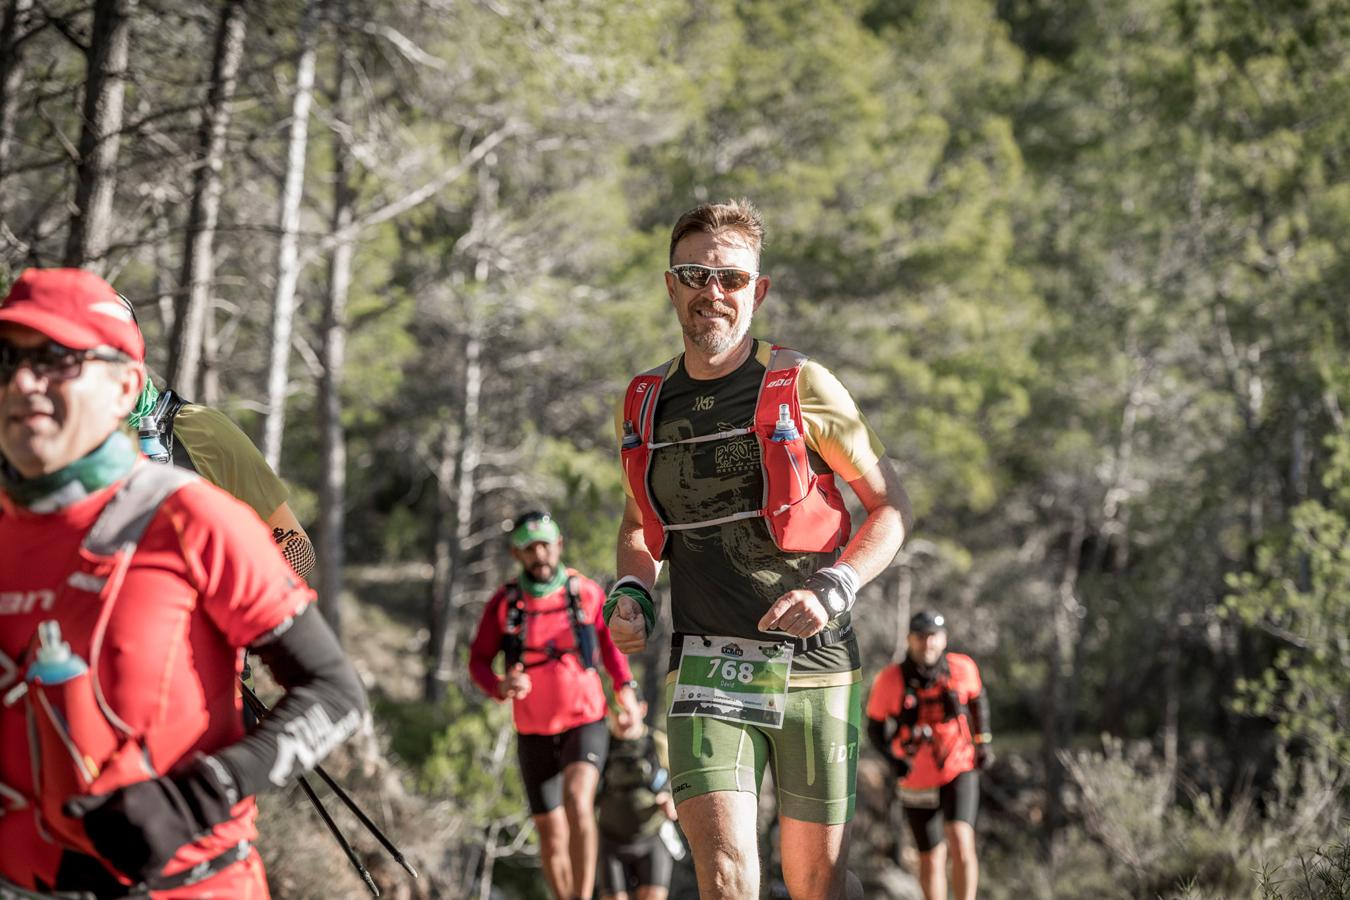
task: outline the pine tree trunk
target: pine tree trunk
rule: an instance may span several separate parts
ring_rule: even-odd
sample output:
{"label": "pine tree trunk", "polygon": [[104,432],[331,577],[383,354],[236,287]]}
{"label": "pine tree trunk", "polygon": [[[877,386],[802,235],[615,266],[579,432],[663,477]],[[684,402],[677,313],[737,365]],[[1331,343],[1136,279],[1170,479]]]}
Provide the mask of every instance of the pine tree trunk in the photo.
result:
{"label": "pine tree trunk", "polygon": [[74,212],[63,259],[67,267],[83,266],[99,273],[106,271],[105,253],[110,239],[113,195],[115,188],[115,168],[123,120],[125,81],[130,39],[130,20],[138,0],[96,0],[89,49]]}
{"label": "pine tree trunk", "polygon": [[[453,442],[447,433],[446,449],[455,448],[454,464],[442,460],[442,473],[454,471],[453,538],[438,546],[437,578],[432,585],[430,655],[424,686],[425,699],[436,700],[443,696],[452,675],[458,630],[456,597],[463,568],[465,550],[472,536],[474,507],[477,497],[477,471],[482,451],[482,434],[479,412],[483,375],[481,359],[484,327],[478,298],[489,277],[489,258],[481,248],[475,260],[474,279],[480,289],[469,298],[464,317],[464,379],[457,440]],[[499,182],[489,166],[479,171],[479,190],[470,233],[477,236],[479,248],[484,247],[483,237],[495,216]],[[451,484],[448,479],[440,482],[440,490],[445,493]],[[443,496],[439,507],[446,510],[449,498]],[[448,530],[441,525],[442,543]]]}
{"label": "pine tree trunk", "polygon": [[[354,240],[349,237],[337,242],[330,258],[328,288],[322,326],[322,371],[319,388],[320,450],[321,455],[320,522],[318,539],[319,593],[320,608],[336,634],[341,635],[340,604],[344,558],[346,447],[341,415],[341,395],[345,355],[346,307],[350,287]],[[349,149],[340,127],[333,130],[334,200],[331,231],[341,235],[354,218],[354,192],[351,186],[351,162]],[[335,64],[334,114],[339,123],[347,123],[350,103],[350,80],[347,76],[345,55],[338,51]]]}
{"label": "pine tree trunk", "polygon": [[[10,0],[6,7],[3,20],[0,24],[0,185],[9,171],[11,150],[17,116],[19,89],[23,79],[22,48],[14,42],[22,33],[27,23],[32,6],[32,0]],[[8,195],[7,191],[0,189],[0,221],[5,218],[7,211],[5,199]]]}
{"label": "pine tree trunk", "polygon": [[266,398],[267,411],[264,425],[263,454],[274,471],[279,471],[288,381],[288,367],[295,309],[295,293],[299,275],[298,232],[306,159],[309,117],[315,77],[315,34],[319,0],[307,0],[300,28],[301,53],[297,64],[296,85],[293,100],[286,172],[282,192],[279,227],[280,234]]}
{"label": "pine tree trunk", "polygon": [[445,448],[454,450],[454,461],[442,461],[441,472],[454,472],[452,496],[450,481],[442,482],[441,489],[447,501],[453,496],[453,503],[445,503],[453,511],[450,517],[454,528],[443,528],[444,542],[438,549],[439,577],[433,585],[431,652],[424,690],[426,699],[434,701],[442,697],[451,678],[457,640],[456,598],[463,565],[464,551],[471,534],[476,493],[476,473],[481,454],[481,440],[478,415],[482,383],[481,351],[482,345],[475,316],[469,314],[464,341],[464,384],[456,441],[447,436]]}
{"label": "pine tree trunk", "polygon": [[1080,606],[1077,596],[1082,547],[1086,534],[1086,519],[1082,513],[1076,515],[1068,539],[1060,582],[1051,611],[1053,645],[1051,649],[1046,687],[1044,693],[1042,754],[1046,775],[1046,791],[1043,839],[1049,847],[1064,821],[1063,792],[1065,773],[1060,753],[1067,748],[1073,732],[1074,714],[1070,681],[1074,674],[1076,647],[1079,634],[1078,617]]}
{"label": "pine tree trunk", "polygon": [[186,397],[201,396],[200,366],[205,333],[204,320],[209,314],[211,286],[214,274],[214,241],[221,203],[222,185],[221,174],[227,142],[226,136],[243,48],[245,21],[243,0],[227,0],[222,9],[216,36],[208,100],[199,131],[199,158],[195,172],[186,228],[185,246],[170,342],[170,356],[167,374],[168,383]]}

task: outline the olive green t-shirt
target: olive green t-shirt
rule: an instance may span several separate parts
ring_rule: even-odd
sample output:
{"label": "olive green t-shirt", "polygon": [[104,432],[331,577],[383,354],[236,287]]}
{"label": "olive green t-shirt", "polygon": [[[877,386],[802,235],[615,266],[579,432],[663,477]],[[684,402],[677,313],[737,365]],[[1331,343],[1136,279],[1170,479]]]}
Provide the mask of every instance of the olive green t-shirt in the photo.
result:
{"label": "olive green t-shirt", "polygon": [[[757,630],[757,622],[780,595],[801,586],[811,573],[833,562],[838,553],[792,553],[777,548],[764,518],[756,517],[695,529],[669,532],[666,557],[670,567],[671,610],[677,632],[771,639]],[[658,512],[667,524],[695,523],[762,507],[764,489],[759,446],[753,433],[720,440],[653,449],[649,485]],[[694,380],[685,369],[682,356],[673,363],[662,386],[655,414],[652,442],[671,441],[753,426],[758,395],[772,345],[758,340],[751,355],[736,371],[714,380]],[[798,389],[809,456],[814,472],[835,472],[836,483],[853,481],[876,465],[885,450],[845,388],[823,366],[807,360],[799,377]],[[794,684],[802,684],[796,674],[848,672],[860,666],[855,639],[850,639],[793,659]],[[622,402],[617,425],[621,435]],[[833,624],[846,623],[847,612]]]}
{"label": "olive green t-shirt", "polygon": [[287,500],[288,492],[283,482],[275,475],[253,443],[228,417],[213,408],[189,403],[184,405],[175,416],[173,430],[174,438],[186,450],[197,472],[205,479],[250,506],[264,522]]}

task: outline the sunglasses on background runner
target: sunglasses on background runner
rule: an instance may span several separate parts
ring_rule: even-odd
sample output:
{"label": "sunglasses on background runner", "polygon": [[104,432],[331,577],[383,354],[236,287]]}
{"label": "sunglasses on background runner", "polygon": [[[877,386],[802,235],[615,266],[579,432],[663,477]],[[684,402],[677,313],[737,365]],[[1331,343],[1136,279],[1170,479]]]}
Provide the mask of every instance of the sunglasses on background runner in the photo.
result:
{"label": "sunglasses on background runner", "polygon": [[669,272],[674,275],[681,284],[693,289],[703,289],[714,277],[724,291],[731,292],[744,288],[756,278],[759,274],[732,267],[715,268],[697,264],[683,264],[670,267]]}
{"label": "sunglasses on background runner", "polygon": [[47,378],[53,381],[64,381],[76,378],[81,374],[84,362],[92,360],[120,362],[126,359],[123,355],[114,351],[76,350],[54,342],[32,347],[20,347],[5,341],[0,341],[0,386],[8,385],[20,368],[26,365],[36,378]]}

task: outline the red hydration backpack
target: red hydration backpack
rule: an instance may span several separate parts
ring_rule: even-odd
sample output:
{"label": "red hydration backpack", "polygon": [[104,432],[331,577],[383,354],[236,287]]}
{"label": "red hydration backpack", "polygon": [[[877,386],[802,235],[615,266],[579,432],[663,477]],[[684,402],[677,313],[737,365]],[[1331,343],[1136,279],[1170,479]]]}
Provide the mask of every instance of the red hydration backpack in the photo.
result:
{"label": "red hydration backpack", "polygon": [[[830,552],[847,543],[852,523],[832,473],[817,474],[812,471],[808,457],[797,385],[806,356],[796,351],[774,345],[759,389],[753,426],[666,442],[653,442],[654,418],[661,387],[674,359],[635,377],[628,387],[624,403],[624,436],[620,454],[627,483],[642,513],[644,542],[653,559],[662,560],[669,532],[712,526],[747,518],[764,517],[777,548],[791,552]],[[763,503],[760,507],[709,520],[687,523],[667,523],[660,518],[652,498],[649,481],[652,451],[673,445],[733,439],[752,432],[758,441],[764,485]],[[786,406],[796,429],[795,440],[774,440],[781,405]]]}

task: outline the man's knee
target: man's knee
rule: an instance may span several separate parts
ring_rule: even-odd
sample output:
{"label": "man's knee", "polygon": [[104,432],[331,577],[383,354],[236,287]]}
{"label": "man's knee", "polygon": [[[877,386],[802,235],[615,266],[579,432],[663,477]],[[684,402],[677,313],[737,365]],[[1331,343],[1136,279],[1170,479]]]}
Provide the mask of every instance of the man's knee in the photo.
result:
{"label": "man's knee", "polygon": [[936,845],[929,850],[919,852],[920,866],[938,868],[940,869],[945,866],[947,858],[947,844],[944,842]]}
{"label": "man's knee", "polygon": [[575,789],[569,786],[564,792],[563,803],[566,814],[570,821],[584,825],[593,818],[594,810],[594,791]]}
{"label": "man's knee", "polygon": [[715,889],[719,897],[745,896],[742,892],[755,890],[750,877],[758,871],[758,848],[753,844],[746,846],[735,840],[720,839],[711,842],[711,846],[701,846],[697,843],[693,843],[696,867],[699,873],[700,884]]}
{"label": "man's knee", "polygon": [[958,821],[948,824],[944,830],[947,844],[951,849],[951,853],[954,863],[959,865],[968,859],[975,859],[975,837],[973,827],[968,823]]}
{"label": "man's knee", "polygon": [[555,809],[547,813],[534,815],[534,821],[540,840],[541,852],[547,855],[560,852],[565,852],[569,838],[569,827],[561,809]]}
{"label": "man's knee", "polygon": [[790,873],[784,869],[785,882],[792,897],[807,900],[818,898],[841,898],[846,896],[845,891],[848,873],[842,860],[833,865],[821,865],[809,867],[796,867]]}

